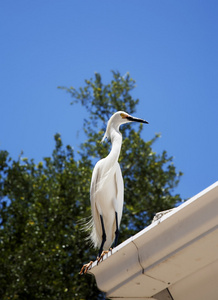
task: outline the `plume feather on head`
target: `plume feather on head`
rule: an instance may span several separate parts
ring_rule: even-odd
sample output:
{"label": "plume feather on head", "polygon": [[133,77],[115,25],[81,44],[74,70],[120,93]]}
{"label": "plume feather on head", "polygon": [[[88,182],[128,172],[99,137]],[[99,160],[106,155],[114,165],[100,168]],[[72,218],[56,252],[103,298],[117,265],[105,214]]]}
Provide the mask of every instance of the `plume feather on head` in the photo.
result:
{"label": "plume feather on head", "polygon": [[106,132],[105,133],[101,141],[102,144],[107,137]]}
{"label": "plume feather on head", "polygon": [[110,137],[107,131],[107,129],[101,141],[103,143],[106,138],[109,140],[110,140]]}
{"label": "plume feather on head", "polygon": [[109,130],[111,121],[111,118],[110,118],[107,123],[107,127],[104,135],[101,141],[101,142],[105,142],[104,141],[106,138],[109,140],[110,140],[110,134]]}

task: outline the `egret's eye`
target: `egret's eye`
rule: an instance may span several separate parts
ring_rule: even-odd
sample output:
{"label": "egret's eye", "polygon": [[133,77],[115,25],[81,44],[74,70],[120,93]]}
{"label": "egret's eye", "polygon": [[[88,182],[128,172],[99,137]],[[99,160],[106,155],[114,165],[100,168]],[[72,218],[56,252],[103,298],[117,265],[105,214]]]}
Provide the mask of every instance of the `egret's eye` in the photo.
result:
{"label": "egret's eye", "polygon": [[120,115],[123,119],[127,117],[127,115],[123,113],[120,114]]}

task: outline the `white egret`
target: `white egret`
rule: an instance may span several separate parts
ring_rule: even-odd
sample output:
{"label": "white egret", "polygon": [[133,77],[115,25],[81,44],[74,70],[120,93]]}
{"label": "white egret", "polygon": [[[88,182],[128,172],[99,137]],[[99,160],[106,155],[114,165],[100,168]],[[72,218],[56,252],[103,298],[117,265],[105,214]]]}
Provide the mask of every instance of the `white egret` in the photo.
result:
{"label": "white egret", "polygon": [[[119,130],[120,125],[131,122],[149,123],[142,119],[136,118],[123,111],[118,111],[112,115],[108,122],[106,131],[102,141],[106,138],[111,141],[112,147],[110,152],[107,157],[104,158],[97,162],[93,170],[91,182],[90,195],[92,218],[90,223],[91,231],[90,238],[95,248],[99,248],[99,258],[101,255],[102,251],[109,249],[114,240],[114,246],[117,246],[119,231],[119,227],[122,215],[124,194],[124,187],[122,175],[118,160],[122,144],[122,135]],[[82,273],[85,267],[85,274],[92,262],[83,266],[80,273]]]}

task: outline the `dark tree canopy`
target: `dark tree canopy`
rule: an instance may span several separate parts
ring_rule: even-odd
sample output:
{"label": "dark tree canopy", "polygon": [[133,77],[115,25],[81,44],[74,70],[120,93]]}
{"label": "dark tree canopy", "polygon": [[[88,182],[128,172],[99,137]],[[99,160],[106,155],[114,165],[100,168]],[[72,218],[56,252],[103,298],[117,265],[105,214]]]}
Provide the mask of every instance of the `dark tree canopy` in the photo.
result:
{"label": "dark tree canopy", "polygon": [[[7,151],[0,151],[0,299],[104,299],[104,294],[97,289],[94,278],[89,275],[85,276],[78,276],[82,264],[96,257],[97,251],[91,248],[86,239],[87,234],[81,230],[81,220],[89,217],[90,213],[89,187],[94,160],[106,156],[110,150],[110,143],[100,143],[108,119],[116,110],[123,110],[131,114],[135,113],[139,99],[135,100],[131,97],[131,92],[135,87],[135,82],[128,73],[123,77],[117,72],[112,72],[112,79],[110,83],[103,84],[100,74],[96,73],[94,79],[85,80],[85,86],[78,89],[72,88],[64,88],[72,95],[72,104],[80,103],[89,113],[89,117],[84,122],[84,129],[88,140],[81,144],[80,158],[76,160],[71,146],[63,146],[60,134],[55,134],[55,147],[51,157],[45,157],[42,162],[36,164],[33,159],[24,158],[12,159]],[[171,208],[181,201],[180,196],[174,194],[174,189],[177,185],[182,173],[177,173],[172,158],[168,156],[166,151],[156,155],[152,150],[152,145],[157,140],[158,136],[149,141],[144,141],[141,137],[142,125],[136,130],[125,124],[122,129],[123,137],[123,143],[120,158],[120,162],[125,184],[125,201],[119,241],[123,241],[149,224],[155,212]]]}

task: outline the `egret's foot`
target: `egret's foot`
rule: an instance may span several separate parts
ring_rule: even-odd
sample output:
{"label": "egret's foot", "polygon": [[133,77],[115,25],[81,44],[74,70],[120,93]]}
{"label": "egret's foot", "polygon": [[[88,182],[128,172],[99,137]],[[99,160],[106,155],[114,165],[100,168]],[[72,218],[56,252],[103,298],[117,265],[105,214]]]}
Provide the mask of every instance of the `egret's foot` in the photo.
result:
{"label": "egret's foot", "polygon": [[110,250],[106,250],[102,251],[101,255],[99,256],[101,257],[97,257],[97,264],[101,261],[103,260],[104,255],[110,253],[108,252],[112,251],[112,248],[108,249]]}
{"label": "egret's foot", "polygon": [[90,263],[84,264],[79,273],[80,275],[85,274],[86,274],[88,270],[93,263],[93,261],[88,262]]}

